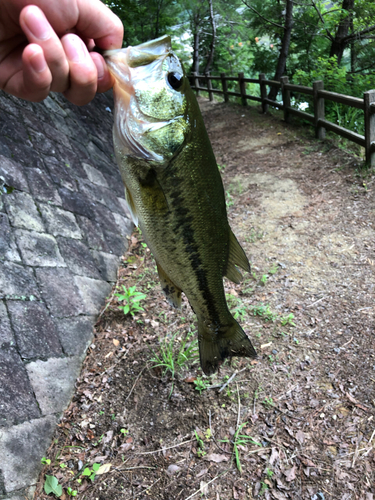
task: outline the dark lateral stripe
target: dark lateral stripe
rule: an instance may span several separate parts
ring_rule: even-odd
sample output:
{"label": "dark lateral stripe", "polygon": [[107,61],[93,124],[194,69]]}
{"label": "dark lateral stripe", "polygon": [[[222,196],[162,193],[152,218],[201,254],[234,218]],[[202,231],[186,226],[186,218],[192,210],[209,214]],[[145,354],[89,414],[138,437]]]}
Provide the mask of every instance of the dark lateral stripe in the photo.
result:
{"label": "dark lateral stripe", "polygon": [[209,288],[209,284],[207,278],[207,274],[201,259],[198,246],[195,239],[194,231],[192,224],[194,220],[188,208],[184,207],[184,198],[180,189],[178,189],[178,185],[181,184],[181,179],[174,177],[174,189],[171,195],[173,211],[175,215],[173,230],[177,233],[182,233],[185,250],[188,255],[189,260],[196,276],[198,282],[198,286],[209,313],[210,320],[216,325],[220,326],[220,320],[218,312],[215,306],[214,298]]}

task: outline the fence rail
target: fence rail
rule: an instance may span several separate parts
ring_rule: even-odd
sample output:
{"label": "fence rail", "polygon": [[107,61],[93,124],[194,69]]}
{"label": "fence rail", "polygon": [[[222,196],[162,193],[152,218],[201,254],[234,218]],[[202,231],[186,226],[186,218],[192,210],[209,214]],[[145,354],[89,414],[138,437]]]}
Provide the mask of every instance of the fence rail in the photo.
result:
{"label": "fence rail", "polygon": [[[196,92],[205,91],[209,93],[209,99],[213,101],[213,94],[220,94],[224,96],[224,101],[228,102],[230,96],[241,97],[242,104],[246,105],[248,100],[256,101],[261,103],[263,112],[267,112],[269,106],[277,107],[284,112],[284,120],[288,123],[292,114],[311,123],[315,128],[317,138],[324,139],[326,130],[331,131],[365,148],[366,156],[366,161],[370,166],[375,166],[375,90],[365,91],[363,99],[325,90],[323,81],[313,81],[313,87],[291,84],[285,75],[278,81],[266,79],[264,74],[260,74],[258,79],[244,77],[244,73],[238,73],[238,76],[227,76],[224,72],[217,76],[211,76],[210,74],[200,75],[193,73],[190,77],[192,87]],[[363,136],[329,121],[325,119],[325,100],[331,101],[350,106],[364,111],[365,136]],[[291,106],[291,92],[313,96],[313,114],[302,111]],[[281,91],[282,101],[279,102],[268,98],[267,86],[276,88]],[[246,83],[254,83],[260,85],[260,97],[246,94]],[[227,81],[238,81],[240,92],[229,91]],[[222,90],[212,87],[212,81],[221,81]],[[202,81],[206,82],[206,88],[199,85]]]}

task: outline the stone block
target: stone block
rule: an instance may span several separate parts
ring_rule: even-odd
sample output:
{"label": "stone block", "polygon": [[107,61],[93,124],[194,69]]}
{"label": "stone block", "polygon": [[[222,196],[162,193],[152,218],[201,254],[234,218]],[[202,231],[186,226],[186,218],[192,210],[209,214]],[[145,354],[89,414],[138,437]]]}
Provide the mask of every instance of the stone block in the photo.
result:
{"label": "stone block", "polygon": [[[110,162],[110,155],[114,152],[110,150],[107,150],[107,148],[100,148],[92,141],[90,141],[87,146],[87,149],[90,156],[94,161],[94,165],[96,162],[94,160],[99,159],[105,162]],[[106,149],[106,152],[103,152],[102,149]]]}
{"label": "stone block", "polygon": [[124,192],[125,190],[123,182],[121,178],[121,176],[119,170],[116,174],[115,171],[111,176],[105,175],[106,180],[108,184],[109,189],[113,192],[116,197],[124,198]]}
{"label": "stone block", "polygon": [[38,154],[34,149],[29,141],[25,144],[19,143],[9,140],[8,145],[14,158],[17,158],[17,162],[21,163],[24,167],[45,168],[42,160]]}
{"label": "stone block", "polygon": [[2,120],[1,127],[1,134],[6,137],[8,137],[17,142],[25,143],[29,138],[26,130],[21,121],[12,115],[11,115],[6,117],[6,120]]}
{"label": "stone block", "polygon": [[77,223],[75,217],[72,213],[50,205],[42,203],[40,202],[39,207],[46,225],[48,232],[54,236],[63,236],[71,238],[80,239],[82,238],[81,232]]}
{"label": "stone block", "polygon": [[82,232],[88,243],[89,247],[95,250],[109,251],[109,249],[100,226],[97,222],[85,217],[78,216],[77,218]]}
{"label": "stone block", "polygon": [[126,236],[131,234],[134,228],[134,225],[132,221],[128,218],[122,216],[116,213],[113,213],[113,216],[117,225],[119,229],[119,233],[123,236]]}
{"label": "stone block", "polygon": [[7,261],[0,262],[0,299],[3,298],[18,300],[32,300],[39,299],[40,295],[34,277],[32,270],[21,265]]}
{"label": "stone block", "polygon": [[30,139],[33,145],[36,150],[43,154],[54,155],[56,154],[56,143],[48,139],[45,134],[35,130],[29,128]]}
{"label": "stone block", "polygon": [[82,163],[82,165],[85,171],[90,182],[91,182],[100,186],[103,186],[108,188],[108,184],[103,174],[98,170],[90,165],[86,163]]}
{"label": "stone block", "polygon": [[6,184],[18,190],[23,191],[29,191],[29,188],[27,180],[24,174],[23,167],[21,164],[14,161],[4,156],[0,155],[0,174],[4,179]]}
{"label": "stone block", "polygon": [[97,251],[93,251],[93,255],[96,263],[100,271],[101,275],[104,280],[113,282],[117,281],[117,272],[119,267],[120,261],[120,257],[112,254]]}
{"label": "stone block", "polygon": [[39,232],[43,232],[45,231],[43,223],[33,199],[28,193],[17,191],[14,192],[5,196],[4,203],[12,226],[19,228],[23,228]]}
{"label": "stone block", "polygon": [[8,145],[8,140],[4,137],[1,136],[0,139],[0,155],[10,158],[12,157],[12,154],[10,149]]}
{"label": "stone block", "polygon": [[69,140],[65,134],[57,128],[56,127],[52,127],[51,125],[47,123],[43,123],[43,128],[46,136],[52,141],[57,143],[61,145],[66,149],[70,149],[71,146]]}
{"label": "stone block", "polygon": [[93,326],[95,322],[95,316],[79,316],[74,318],[63,318],[56,321],[56,326],[64,352],[70,356],[76,356],[80,357],[84,355],[88,346],[91,344],[93,336]]}
{"label": "stone block", "polygon": [[54,237],[48,234],[44,234],[33,231],[28,231],[20,229],[16,229],[14,232],[17,242],[21,252],[24,264],[32,266],[49,267],[67,267],[61,255],[55,239]]}
{"label": "stone block", "polygon": [[16,262],[20,262],[21,260],[14,238],[9,222],[7,215],[4,213],[0,213],[0,260],[7,259]]}
{"label": "stone block", "polygon": [[[86,161],[86,155],[82,152],[75,146],[74,141],[73,140],[71,145],[72,149],[66,149],[62,151],[60,155],[63,159],[67,168],[67,170],[74,173],[74,177],[87,178],[87,174],[82,166],[82,161]],[[70,126],[74,127],[75,122],[71,119],[67,119],[72,122]]]}
{"label": "stone block", "polygon": [[87,195],[87,197],[106,206],[111,211],[120,212],[121,214],[122,208],[118,202],[117,197],[112,191],[105,187],[97,185],[85,180],[79,180],[79,187],[81,191]]}
{"label": "stone block", "polygon": [[[30,419],[39,417],[40,413],[25,367],[20,356],[14,348],[0,349],[0,435],[1,433],[1,427],[8,427]],[[0,458],[4,456],[0,451]],[[0,459],[0,469],[2,464]]]}
{"label": "stone block", "polygon": [[3,301],[0,301],[0,349],[6,347],[10,347],[15,345],[15,340],[11,328],[10,322],[7,311],[6,307]]}
{"label": "stone block", "polygon": [[49,172],[52,179],[55,183],[72,191],[76,191],[75,175],[71,170],[66,167],[65,162],[53,156],[44,156],[44,162]]}
{"label": "stone block", "polygon": [[89,315],[95,315],[99,313],[101,309],[104,305],[106,297],[110,294],[112,287],[110,284],[104,281],[96,280],[87,277],[75,276],[74,281],[78,289],[84,305],[84,314]]}
{"label": "stone block", "polygon": [[120,203],[122,210],[123,211],[119,213],[122,215],[125,214],[126,217],[131,220],[131,215],[127,201],[124,199],[126,198],[118,197],[118,202]]}
{"label": "stone block", "polygon": [[82,241],[69,238],[58,237],[57,241],[62,255],[70,271],[74,274],[100,279],[100,274],[88,248]]}
{"label": "stone block", "polygon": [[41,460],[49,446],[58,420],[56,416],[52,415],[42,418],[34,419],[28,422],[23,423],[1,432],[0,439],[0,455],[2,458],[0,466],[4,480],[4,484],[6,493],[10,493],[17,490],[29,487],[37,482],[39,474],[42,468]]}
{"label": "stone block", "polygon": [[94,202],[87,197],[84,193],[77,191],[72,191],[68,189],[64,188],[60,188],[59,191],[61,197],[62,203],[63,208],[77,214],[90,218],[94,217],[94,212],[95,206]]}
{"label": "stone block", "polygon": [[98,202],[95,207],[94,218],[100,225],[104,229],[116,233],[118,232],[118,228],[112,213],[108,208]]}
{"label": "stone block", "polygon": [[0,497],[1,500],[34,500],[35,490],[36,492],[36,486],[31,486],[29,487],[23,488],[14,492],[13,492],[8,496],[5,497],[7,498]]}
{"label": "stone block", "polygon": [[39,360],[28,364],[26,366],[30,381],[40,408],[43,415],[50,415],[55,413],[64,411],[68,405],[74,393],[74,387],[81,368],[81,359],[77,356],[67,358],[51,358],[46,361]]}
{"label": "stone block", "polygon": [[41,293],[53,317],[66,317],[79,315],[85,313],[80,294],[74,282],[73,276],[69,270],[61,268],[47,269],[37,268],[35,271],[41,289]]}
{"label": "stone block", "polygon": [[104,234],[110,253],[120,256],[124,255],[128,247],[128,240],[124,237],[119,234],[119,232],[115,233],[108,231],[104,231]]}
{"label": "stone block", "polygon": [[52,94],[47,97],[47,98],[43,100],[42,105],[44,105],[47,109],[47,113],[49,112],[56,113],[63,117],[66,117],[67,115],[66,111],[62,108],[60,104],[54,98],[55,94],[52,93]]}
{"label": "stone block", "polygon": [[30,189],[34,198],[41,201],[50,202],[55,205],[62,205],[61,199],[57,190],[53,184],[48,174],[45,170],[31,168],[26,170],[26,174],[30,185]]}
{"label": "stone block", "polygon": [[29,359],[55,357],[63,354],[57,330],[53,321],[50,316],[48,311],[43,303],[26,301],[8,301],[7,304],[13,329],[17,343],[18,351],[23,359]]}

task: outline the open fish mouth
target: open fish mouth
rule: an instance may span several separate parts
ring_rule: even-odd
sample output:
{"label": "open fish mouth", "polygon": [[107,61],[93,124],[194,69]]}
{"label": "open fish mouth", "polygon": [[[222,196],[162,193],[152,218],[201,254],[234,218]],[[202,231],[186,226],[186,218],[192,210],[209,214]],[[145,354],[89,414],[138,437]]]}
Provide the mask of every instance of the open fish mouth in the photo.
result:
{"label": "open fish mouth", "polygon": [[153,135],[160,133],[162,128],[184,119],[183,114],[175,114],[172,118],[166,108],[165,115],[154,116],[151,112],[147,112],[146,106],[138,102],[145,90],[145,81],[148,88],[157,87],[165,78],[163,64],[167,57],[175,58],[171,46],[171,38],[166,35],[158,39],[147,42],[134,47],[131,46],[123,49],[103,51],[103,55],[110,70],[115,79],[114,92],[117,111],[116,116],[115,131],[122,146],[122,153],[130,156],[158,162],[164,162],[164,155],[159,153],[149,146]]}

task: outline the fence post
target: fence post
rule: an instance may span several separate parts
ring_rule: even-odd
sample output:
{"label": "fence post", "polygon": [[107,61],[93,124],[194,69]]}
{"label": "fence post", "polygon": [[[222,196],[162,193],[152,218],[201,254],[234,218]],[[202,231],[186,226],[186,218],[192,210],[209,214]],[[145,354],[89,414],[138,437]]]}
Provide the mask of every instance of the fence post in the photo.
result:
{"label": "fence post", "polygon": [[259,76],[260,91],[262,103],[262,109],[263,113],[266,113],[268,110],[268,105],[265,101],[265,100],[267,97],[267,91],[266,86],[264,82],[265,78],[265,74],[264,73],[260,73]]}
{"label": "fence post", "polygon": [[222,73],[220,74],[221,78],[222,88],[224,96],[224,102],[228,102],[229,101],[229,97],[227,93],[228,91],[228,87],[227,82],[225,78],[226,74],[224,73]]}
{"label": "fence post", "polygon": [[238,75],[240,92],[241,94],[241,101],[243,106],[246,106],[247,104],[247,100],[245,96],[246,94],[246,86],[244,80],[244,72],[239,72]]}
{"label": "fence post", "polygon": [[196,89],[196,96],[198,97],[200,94],[199,89],[198,91],[199,85],[199,80],[197,76],[198,76],[196,72],[191,73],[193,74],[194,80],[194,85]]}
{"label": "fence post", "polygon": [[375,103],[375,90],[371,90],[364,93],[364,104],[365,126],[365,142],[366,158],[366,162],[369,166],[374,167],[375,165],[375,151],[372,150],[372,145],[373,143],[375,148],[375,108],[370,104]]}
{"label": "fence post", "polygon": [[281,86],[281,90],[284,109],[284,120],[286,123],[290,123],[290,115],[288,109],[290,106],[290,91],[285,88],[285,84],[289,83],[288,76],[283,76],[280,78]]}
{"label": "fence post", "polygon": [[325,129],[323,125],[319,125],[318,121],[325,118],[325,109],[324,98],[318,96],[318,91],[324,89],[324,81],[314,81],[313,84],[313,91],[314,113],[314,124],[317,138],[323,140],[325,137]]}
{"label": "fence post", "polygon": [[205,75],[206,85],[208,90],[209,96],[209,100],[212,101],[213,101],[212,83],[210,79],[209,80],[210,74],[208,71]]}

